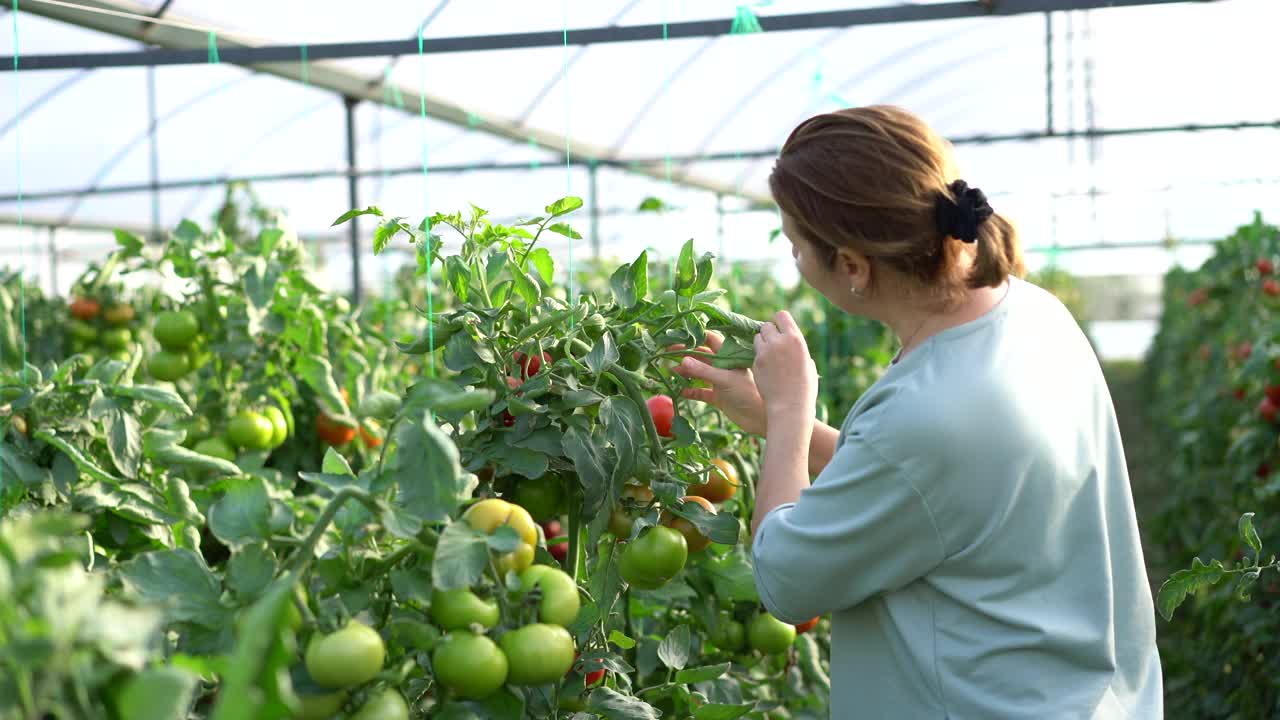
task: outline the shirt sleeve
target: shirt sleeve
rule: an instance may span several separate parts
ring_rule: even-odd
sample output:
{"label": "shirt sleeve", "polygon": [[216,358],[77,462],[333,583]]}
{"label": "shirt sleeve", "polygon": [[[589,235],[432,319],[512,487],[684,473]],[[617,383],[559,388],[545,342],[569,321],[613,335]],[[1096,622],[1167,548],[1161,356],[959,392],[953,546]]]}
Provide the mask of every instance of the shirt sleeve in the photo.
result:
{"label": "shirt sleeve", "polygon": [[794,504],[784,504],[771,511],[760,524],[753,547],[755,583],[762,601],[771,614],[786,622],[799,623],[827,613],[856,606],[875,594],[900,588],[921,577],[942,562],[945,554],[941,537],[926,502],[909,477],[883,457],[865,437],[849,435],[830,463]]}

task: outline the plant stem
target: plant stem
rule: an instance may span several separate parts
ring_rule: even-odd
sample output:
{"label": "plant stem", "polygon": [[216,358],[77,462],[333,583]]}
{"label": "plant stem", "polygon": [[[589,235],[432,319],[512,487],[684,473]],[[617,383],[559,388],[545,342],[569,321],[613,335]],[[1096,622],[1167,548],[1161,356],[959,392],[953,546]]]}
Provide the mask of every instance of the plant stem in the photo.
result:
{"label": "plant stem", "polygon": [[375,561],[370,566],[366,576],[380,576],[384,574],[402,560],[415,552],[419,552],[424,554],[433,553],[433,549],[416,540],[410,540],[403,546],[385,557]]}
{"label": "plant stem", "polygon": [[363,490],[353,487],[344,487],[331,498],[318,518],[315,525],[297,553],[285,567],[285,572],[297,572],[300,576],[313,560],[315,548],[342,505],[348,500],[354,498],[367,505],[372,506],[372,498]]}
{"label": "plant stem", "polygon": [[569,563],[569,573],[572,579],[576,582],[578,578],[578,574],[581,557],[580,537],[582,526],[582,504],[578,501],[577,492],[572,492],[570,502],[568,548],[567,559]]}

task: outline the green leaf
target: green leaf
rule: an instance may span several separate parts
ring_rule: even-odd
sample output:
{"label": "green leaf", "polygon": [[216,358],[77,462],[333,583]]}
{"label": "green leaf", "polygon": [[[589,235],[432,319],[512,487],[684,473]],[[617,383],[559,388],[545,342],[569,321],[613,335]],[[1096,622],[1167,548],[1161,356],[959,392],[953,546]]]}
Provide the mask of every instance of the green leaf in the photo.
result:
{"label": "green leaf", "polygon": [[439,539],[432,565],[432,580],[436,588],[443,590],[469,587],[479,580],[488,562],[489,554],[487,542],[487,536],[473,529],[465,522],[453,522],[446,526]]}
{"label": "green leaf", "polygon": [[461,373],[481,365],[486,364],[478,352],[477,342],[468,332],[459,332],[451,337],[444,347],[444,363],[447,368],[455,372]]}
{"label": "green leaf", "polygon": [[723,310],[713,305],[706,303],[696,303],[695,309],[705,314],[710,321],[710,329],[719,330],[730,336],[751,340],[758,334],[763,324],[762,322],[740,314]]}
{"label": "green leaf", "polygon": [[504,525],[495,529],[493,533],[489,534],[486,539],[489,549],[498,554],[505,554],[515,551],[521,542],[521,538],[514,528]]}
{"label": "green leaf", "polygon": [[614,629],[607,638],[609,642],[625,650],[633,649],[636,645],[636,641],[628,636]]}
{"label": "green leaf", "polygon": [[147,669],[129,676],[119,687],[114,697],[114,706],[121,717],[133,720],[185,720],[200,678],[191,672],[173,666],[160,666]]}
{"label": "green leaf", "polygon": [[209,508],[209,529],[222,543],[234,549],[250,543],[269,540],[271,534],[269,519],[271,513],[269,499],[264,482],[260,477],[227,479],[224,485],[225,491],[221,499]]}
{"label": "green leaf", "polygon": [[127,478],[137,478],[138,470],[143,456],[142,429],[140,424],[134,416],[118,408],[112,408],[107,414],[104,421],[108,441],[107,446],[114,465]]}
{"label": "green leaf", "polygon": [[87,475],[90,479],[114,485],[123,484],[125,481],[108,473],[86,457],[79,449],[60,437],[56,436],[52,430],[42,430],[34,433],[33,438],[47,443],[55,447],[68,457],[76,466],[82,474]]}
{"label": "green leaf", "polygon": [[265,260],[258,258],[250,268],[245,272],[243,281],[244,297],[252,308],[259,310],[264,310],[270,307],[275,295],[277,285],[280,279],[280,271],[274,267],[269,270]]}
{"label": "green leaf", "polygon": [[695,278],[692,284],[691,291],[696,295],[701,294],[706,290],[714,276],[714,264],[713,255],[706,253],[697,261]]}
{"label": "green leaf", "polygon": [[493,390],[481,389],[461,388],[451,382],[434,378],[424,378],[410,388],[404,410],[414,409],[429,410],[445,414],[466,412],[485,409],[492,405],[496,398],[496,394]]}
{"label": "green leaf", "polygon": [[541,298],[541,290],[538,284],[524,271],[518,268],[512,268],[513,290],[525,303],[527,307],[532,308],[536,306]]}
{"label": "green leaf", "polygon": [[350,210],[344,213],[335,220],[331,225],[331,227],[342,224],[356,217],[366,215],[374,215],[380,217],[384,215],[383,211],[376,206],[369,206],[362,210],[358,209]]}
{"label": "green leaf", "polygon": [[1216,584],[1224,577],[1225,569],[1220,561],[1215,559],[1207,565],[1198,557],[1194,557],[1191,568],[1180,570],[1172,574],[1162,585],[1157,594],[1157,606],[1161,615],[1169,622],[1175,611],[1184,601],[1188,594]]}
{"label": "green leaf", "polygon": [[619,359],[620,355],[617,347],[610,332],[604,332],[585,359],[587,365],[593,375],[598,375],[605,370],[611,368]]}
{"label": "green leaf", "polygon": [[660,198],[649,196],[642,200],[637,209],[640,212],[660,212],[666,208],[666,204]]}
{"label": "green leaf", "polygon": [[758,603],[759,599],[754,578],[753,570],[741,546],[736,546],[733,550],[720,557],[710,557],[701,565],[710,578],[717,598],[722,602],[743,602]]}
{"label": "green leaf", "polygon": [[725,704],[708,703],[700,706],[694,711],[693,720],[733,720],[744,716],[751,712],[756,707],[752,704],[733,705]]}
{"label": "green leaf", "polygon": [[183,399],[173,391],[165,388],[150,386],[133,386],[111,385],[106,388],[108,393],[117,397],[123,397],[140,400],[183,417],[192,416],[193,412]]}
{"label": "green leaf", "polygon": [[420,519],[430,523],[442,522],[455,513],[461,503],[470,497],[476,483],[475,477],[462,471],[456,446],[425,412],[419,417],[399,423],[394,433],[395,454],[387,466],[399,489],[396,502],[402,508]]}
{"label": "green leaf", "polygon": [[[222,680],[210,720],[282,720],[291,716],[288,699],[292,699],[293,693],[287,666],[296,659],[291,630],[286,629],[285,617],[294,594],[295,577],[289,574],[274,581],[263,597],[248,610],[236,629],[236,645]],[[285,634],[291,637],[286,643]]]}
{"label": "green leaf", "polygon": [[468,300],[471,276],[471,270],[460,257],[451,255],[445,259],[445,277],[460,302],[465,304]]}
{"label": "green leaf", "polygon": [[1233,591],[1235,597],[1241,601],[1249,601],[1251,598],[1249,590],[1257,581],[1261,573],[1260,569],[1254,569],[1241,575]]}
{"label": "green leaf", "polygon": [[644,450],[641,440],[644,436],[645,419],[636,403],[625,397],[611,397],[602,401],[598,415],[599,419],[605,426],[607,436],[616,453],[616,461],[611,476],[612,488],[621,488],[626,481],[636,475],[636,468],[640,464]]}
{"label": "green leaf", "polygon": [[575,427],[571,427],[566,430],[562,442],[565,456],[571,459],[584,490],[583,511],[585,516],[591,517],[600,511],[608,494],[608,476],[604,468],[604,452],[592,435],[587,434]]}
{"label": "green leaf", "polygon": [[406,232],[412,239],[413,235],[412,229],[405,221],[405,217],[395,217],[381,222],[375,231],[373,246],[374,255],[380,255],[392,239],[400,232]]}
{"label": "green leaf", "polygon": [[52,474],[49,469],[37,465],[26,450],[18,448],[6,442],[0,442],[0,462],[3,468],[2,478],[17,478],[25,485],[31,488],[41,487],[52,480]]}
{"label": "green leaf", "polygon": [[661,712],[652,706],[636,698],[622,694],[608,687],[600,687],[593,690],[589,696],[589,708],[592,712],[603,716],[609,720],[658,720],[661,716]]}
{"label": "green leaf", "polygon": [[354,423],[354,419],[349,415],[345,401],[342,399],[339,387],[334,378],[332,365],[327,358],[317,354],[303,353],[298,356],[295,362],[294,371],[319,397],[326,413],[335,420]]}
{"label": "green leaf", "polygon": [[1238,524],[1238,531],[1241,538],[1256,554],[1260,554],[1262,549],[1261,540],[1255,527],[1253,521],[1255,514],[1254,512],[1244,513],[1239,519]]}
{"label": "green leaf", "polygon": [[715,543],[733,545],[738,542],[741,527],[736,516],[731,513],[722,513],[712,514],[696,503],[688,502],[680,505],[667,508],[668,511],[691,522],[700,532],[708,537]]}
{"label": "green leaf", "polygon": [[684,669],[689,660],[691,645],[691,636],[689,626],[681,624],[675,627],[663,640],[658,649],[659,660],[667,667],[676,670]]}
{"label": "green leaf", "polygon": [[400,395],[384,390],[378,390],[364,396],[360,401],[356,409],[356,414],[360,417],[367,417],[382,420],[390,420],[396,415],[400,408],[402,401]]}
{"label": "green leaf", "polygon": [[355,474],[351,468],[346,458],[333,447],[329,447],[325,451],[322,461],[321,468],[322,473],[329,475],[340,475],[354,478]]}
{"label": "green leaf", "polygon": [[556,201],[544,209],[552,217],[559,217],[570,213],[582,207],[584,202],[581,198],[574,196],[567,196]]}
{"label": "green leaf", "polygon": [[570,226],[564,223],[556,223],[547,227],[547,230],[571,239],[582,239],[582,236]]}
{"label": "green leaf", "polygon": [[712,681],[720,678],[730,671],[731,663],[723,663],[723,664],[711,666],[705,666],[681,670],[676,674],[675,679],[676,683],[693,684]]}
{"label": "green leaf", "polygon": [[201,238],[204,233],[200,226],[189,220],[183,219],[173,233],[174,239],[184,244],[190,244]]}
{"label": "green leaf", "polygon": [[692,297],[695,291],[693,287],[696,276],[696,269],[694,259],[693,240],[691,239],[684,244],[678,257],[676,268],[676,275],[674,279],[673,288],[678,294],[684,297]]}
{"label": "green leaf", "polygon": [[227,566],[226,582],[227,587],[243,598],[255,598],[261,595],[272,580],[277,569],[276,559],[266,544],[258,543],[244,546],[232,554]]}
{"label": "green leaf", "polygon": [[225,476],[233,476],[241,474],[241,470],[235,463],[196,452],[177,444],[179,435],[166,431],[149,430],[143,438],[144,451],[146,455],[166,466],[177,466],[199,471],[204,471]]}
{"label": "green leaf", "polygon": [[385,529],[392,535],[407,540],[415,539],[422,529],[424,523],[417,517],[394,506],[379,502],[379,520]]}
{"label": "green leaf", "polygon": [[547,472],[549,464],[547,455],[540,451],[502,444],[493,446],[490,450],[490,457],[497,465],[496,471],[499,475],[518,474],[530,479],[540,477]]}
{"label": "green leaf", "polygon": [[621,266],[611,276],[610,285],[614,298],[619,305],[626,309],[631,309],[647,296],[649,287],[647,269],[647,251],[642,251],[639,257],[632,263]]}
{"label": "green leaf", "polygon": [[141,251],[144,246],[143,241],[133,234],[123,230],[116,229],[113,232],[117,245],[123,250],[126,256],[135,256]]}
{"label": "green leaf", "polygon": [[476,704],[483,710],[481,716],[487,720],[522,720],[527,717],[525,710],[525,698],[523,693],[516,692],[509,688],[504,687],[480,700]]}
{"label": "green leaf", "polygon": [[714,367],[725,369],[745,369],[753,366],[755,359],[755,346],[739,338],[731,336],[725,339],[720,349],[710,363]]}
{"label": "green leaf", "polygon": [[188,622],[208,628],[219,628],[228,620],[229,611],[220,604],[221,587],[200,555],[185,548],[144,553],[122,564],[118,572],[126,587],[143,601],[165,606],[169,618],[177,622]]}
{"label": "green leaf", "polygon": [[[543,282],[549,285],[553,282],[554,276],[554,261],[550,252],[545,248],[538,248],[529,253],[528,261],[535,268]],[[505,258],[505,255],[498,256]]]}

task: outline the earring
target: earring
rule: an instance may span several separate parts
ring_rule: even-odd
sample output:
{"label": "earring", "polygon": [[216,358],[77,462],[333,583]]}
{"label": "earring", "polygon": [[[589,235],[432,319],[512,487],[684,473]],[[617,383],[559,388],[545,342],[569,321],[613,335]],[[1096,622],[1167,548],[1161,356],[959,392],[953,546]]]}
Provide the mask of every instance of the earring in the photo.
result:
{"label": "earring", "polygon": [[850,290],[852,295],[856,299],[862,299],[865,295],[865,290],[856,286],[852,286]]}

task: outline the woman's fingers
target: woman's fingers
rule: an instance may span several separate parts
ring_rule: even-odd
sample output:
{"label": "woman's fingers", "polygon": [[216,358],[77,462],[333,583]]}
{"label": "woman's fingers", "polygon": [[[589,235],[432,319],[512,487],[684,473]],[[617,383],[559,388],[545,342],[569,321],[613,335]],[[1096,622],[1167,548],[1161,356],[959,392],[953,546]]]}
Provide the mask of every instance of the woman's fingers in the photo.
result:
{"label": "woman's fingers", "polygon": [[700,388],[688,388],[683,390],[681,394],[683,398],[706,403],[712,403],[714,398],[714,391],[710,389]]}
{"label": "woman's fingers", "polygon": [[800,333],[798,326],[792,317],[786,310],[777,312],[774,318],[774,323],[781,333]]}
{"label": "woman's fingers", "polygon": [[713,352],[718,353],[722,346],[723,342],[723,336],[717,332],[713,331],[708,331],[706,334],[706,342]]}

